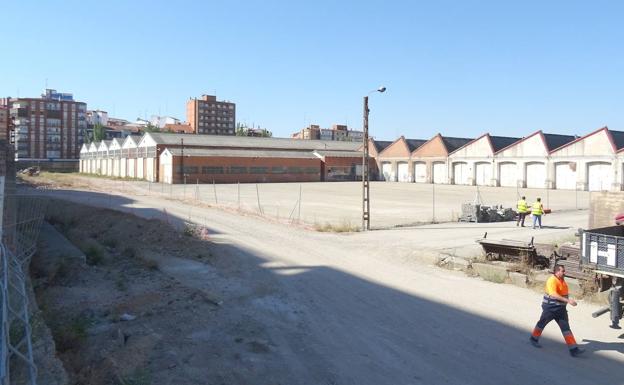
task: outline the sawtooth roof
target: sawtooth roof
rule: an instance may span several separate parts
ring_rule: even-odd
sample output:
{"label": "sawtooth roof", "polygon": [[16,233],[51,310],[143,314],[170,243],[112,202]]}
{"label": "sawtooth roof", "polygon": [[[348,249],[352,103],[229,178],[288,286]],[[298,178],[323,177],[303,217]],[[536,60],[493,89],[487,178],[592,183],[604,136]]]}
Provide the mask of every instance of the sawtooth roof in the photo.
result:
{"label": "sawtooth roof", "polygon": [[420,147],[427,142],[427,140],[417,139],[405,139],[406,144],[407,143],[409,151],[412,152],[416,150],[416,149]]}
{"label": "sawtooth roof", "polygon": [[564,145],[573,141],[579,137],[572,135],[549,134],[543,133],[544,138],[545,140],[546,146],[549,152],[554,150]]}
{"label": "sawtooth roof", "polygon": [[497,136],[491,136],[490,134],[490,140],[495,153],[504,148],[520,140],[522,139],[520,138],[509,137]]}
{"label": "sawtooth roof", "polygon": [[474,139],[472,138],[463,138],[451,137],[441,136],[443,142],[446,147],[446,148],[449,153],[454,151],[472,141]]}

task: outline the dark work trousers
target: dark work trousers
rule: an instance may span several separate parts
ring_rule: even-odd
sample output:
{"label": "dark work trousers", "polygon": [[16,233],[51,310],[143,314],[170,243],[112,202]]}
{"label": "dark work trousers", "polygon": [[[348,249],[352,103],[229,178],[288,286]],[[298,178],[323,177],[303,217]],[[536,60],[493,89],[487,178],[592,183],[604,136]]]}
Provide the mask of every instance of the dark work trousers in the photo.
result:
{"label": "dark work trousers", "polygon": [[552,300],[548,300],[544,299],[545,303],[542,303],[542,314],[533,331],[532,336],[533,340],[538,340],[541,335],[543,330],[550,321],[555,320],[562,332],[565,342],[570,350],[574,349],[577,345],[574,337],[570,329],[567,310],[565,305]]}
{"label": "dark work trousers", "polygon": [[518,212],[517,225],[517,226],[520,225],[523,227],[524,227],[525,217],[526,219],[527,213],[522,213]]}

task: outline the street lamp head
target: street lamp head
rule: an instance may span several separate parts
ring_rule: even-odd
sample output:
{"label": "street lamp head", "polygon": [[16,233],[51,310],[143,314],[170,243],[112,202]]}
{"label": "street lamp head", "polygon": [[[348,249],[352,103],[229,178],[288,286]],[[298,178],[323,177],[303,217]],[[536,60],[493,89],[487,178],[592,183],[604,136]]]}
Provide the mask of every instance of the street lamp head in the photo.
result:
{"label": "street lamp head", "polygon": [[386,87],[382,86],[383,87],[380,87],[376,90],[381,93],[382,93],[386,91]]}

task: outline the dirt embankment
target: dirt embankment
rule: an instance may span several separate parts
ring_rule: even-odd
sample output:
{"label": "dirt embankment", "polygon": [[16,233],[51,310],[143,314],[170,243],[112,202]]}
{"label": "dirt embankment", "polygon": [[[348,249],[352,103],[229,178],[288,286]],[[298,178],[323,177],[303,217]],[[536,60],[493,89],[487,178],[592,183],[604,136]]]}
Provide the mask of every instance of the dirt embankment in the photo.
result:
{"label": "dirt embankment", "polygon": [[[102,210],[61,201],[52,201],[47,216],[49,222],[85,253],[86,263],[61,257],[50,266],[49,260],[42,266],[45,255],[34,258],[31,271],[38,304],[55,340],[58,355],[69,375],[71,384],[218,384],[245,383],[258,372],[252,369],[255,356],[269,355],[271,349],[264,333],[265,327],[245,314],[246,301],[230,301],[222,306],[219,299],[225,295],[214,286],[240,276],[241,270],[234,258],[209,240],[206,230],[189,228],[179,233],[163,222],[143,219],[109,210]],[[204,288],[186,286],[161,269],[163,258],[184,258],[214,271],[214,282],[207,282]],[[231,293],[232,298],[241,293]]]}

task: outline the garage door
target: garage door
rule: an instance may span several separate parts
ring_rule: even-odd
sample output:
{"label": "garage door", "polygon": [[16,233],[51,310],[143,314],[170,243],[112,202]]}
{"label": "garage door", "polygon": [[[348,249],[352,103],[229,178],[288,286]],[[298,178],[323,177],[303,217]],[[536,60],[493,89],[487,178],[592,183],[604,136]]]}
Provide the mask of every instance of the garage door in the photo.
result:
{"label": "garage door", "polygon": [[123,178],[127,177],[127,158],[122,158],[120,161],[120,176]]}
{"label": "garage door", "polygon": [[501,163],[499,166],[499,170],[500,186],[505,187],[517,187],[517,179],[518,181],[517,172],[517,165],[514,163]]}
{"label": "garage door", "polygon": [[527,188],[546,188],[546,166],[542,163],[530,163],[526,165],[526,174]]}
{"label": "garage door", "polygon": [[477,185],[485,186],[489,185],[492,177],[492,168],[490,163],[477,163],[475,169],[476,174],[475,175],[475,181]]}
{"label": "garage door", "polygon": [[409,170],[408,163],[406,162],[400,162],[398,163],[397,164],[397,177],[399,182],[409,182],[410,180]]}
{"label": "garage door", "polygon": [[136,159],[132,158],[133,159],[128,159],[128,176],[132,178],[136,178]]}
{"label": "garage door", "polygon": [[426,183],[427,181],[427,170],[426,163],[422,162],[418,162],[414,164],[414,174],[415,182],[418,183]]}
{"label": "garage door", "polygon": [[468,167],[467,163],[453,163],[453,183],[457,185],[469,185],[469,176]]}
{"label": "garage door", "polygon": [[597,163],[588,165],[588,191],[603,191],[610,190],[613,180],[613,176],[612,167],[610,163]]}
{"label": "garage door", "polygon": [[146,161],[146,174],[145,178],[150,181],[154,182],[156,180],[154,170],[154,158],[147,158]]}
{"label": "garage door", "polygon": [[447,173],[446,164],[442,162],[437,162],[433,164],[433,183],[440,184],[446,184],[447,182]]}
{"label": "garage door", "polygon": [[383,162],[385,163],[382,163],[382,170],[383,180],[388,181],[392,181],[392,164],[387,162]]}
{"label": "garage door", "polygon": [[572,162],[561,163],[555,165],[555,189],[569,189],[574,190],[576,187],[576,163]]}
{"label": "garage door", "polygon": [[144,179],[144,158],[137,158],[136,163],[137,161],[137,173],[136,177],[139,179]]}
{"label": "garage door", "polygon": [[113,170],[112,174],[114,177],[118,177],[119,175],[120,160],[118,159],[113,159]]}

